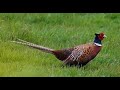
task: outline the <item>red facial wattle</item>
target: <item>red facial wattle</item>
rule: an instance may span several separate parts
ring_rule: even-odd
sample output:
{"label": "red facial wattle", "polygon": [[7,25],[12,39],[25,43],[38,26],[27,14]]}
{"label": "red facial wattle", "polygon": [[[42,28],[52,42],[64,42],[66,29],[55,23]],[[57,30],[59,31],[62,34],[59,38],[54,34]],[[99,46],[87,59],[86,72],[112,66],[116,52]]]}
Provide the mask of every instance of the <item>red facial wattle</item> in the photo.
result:
{"label": "red facial wattle", "polygon": [[101,41],[102,39],[103,41],[104,37],[100,35],[98,37]]}
{"label": "red facial wattle", "polygon": [[104,34],[102,33],[100,33],[98,37],[101,41],[102,40],[104,39]]}

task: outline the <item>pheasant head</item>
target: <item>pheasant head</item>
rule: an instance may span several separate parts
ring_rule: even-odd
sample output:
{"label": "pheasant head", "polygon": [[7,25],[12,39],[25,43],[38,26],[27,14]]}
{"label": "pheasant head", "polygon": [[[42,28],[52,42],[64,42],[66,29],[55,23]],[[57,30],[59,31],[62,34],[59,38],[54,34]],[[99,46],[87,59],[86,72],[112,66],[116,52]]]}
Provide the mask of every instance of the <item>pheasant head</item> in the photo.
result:
{"label": "pheasant head", "polygon": [[98,46],[102,46],[102,42],[101,41],[107,36],[103,33],[98,33],[100,34],[95,33],[95,35],[94,44]]}

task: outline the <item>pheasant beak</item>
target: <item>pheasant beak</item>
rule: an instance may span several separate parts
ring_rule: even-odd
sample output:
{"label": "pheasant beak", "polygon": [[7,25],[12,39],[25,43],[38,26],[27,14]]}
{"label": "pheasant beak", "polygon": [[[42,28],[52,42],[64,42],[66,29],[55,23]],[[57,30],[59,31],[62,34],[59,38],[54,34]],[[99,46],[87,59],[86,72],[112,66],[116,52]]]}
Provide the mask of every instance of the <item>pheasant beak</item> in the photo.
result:
{"label": "pheasant beak", "polygon": [[103,37],[106,38],[108,36],[104,35]]}

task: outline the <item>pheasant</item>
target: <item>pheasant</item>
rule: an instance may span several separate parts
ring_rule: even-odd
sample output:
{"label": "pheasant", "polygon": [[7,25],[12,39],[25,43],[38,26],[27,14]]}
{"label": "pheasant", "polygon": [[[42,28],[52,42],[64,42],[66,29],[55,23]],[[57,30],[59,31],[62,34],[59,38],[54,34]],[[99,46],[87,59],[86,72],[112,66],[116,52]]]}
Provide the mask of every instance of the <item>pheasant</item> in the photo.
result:
{"label": "pheasant", "polygon": [[33,48],[40,50],[44,52],[52,54],[59,60],[63,61],[64,64],[72,66],[70,65],[74,65],[83,66],[85,65],[97,56],[97,54],[101,51],[102,47],[102,43],[101,41],[107,36],[103,33],[98,33],[100,34],[95,33],[95,38],[93,43],[88,43],[80,45],[70,48],[63,49],[59,50],[56,50],[45,47],[31,43],[20,39],[17,40],[19,41],[11,41],[19,44],[21,44],[26,45]]}

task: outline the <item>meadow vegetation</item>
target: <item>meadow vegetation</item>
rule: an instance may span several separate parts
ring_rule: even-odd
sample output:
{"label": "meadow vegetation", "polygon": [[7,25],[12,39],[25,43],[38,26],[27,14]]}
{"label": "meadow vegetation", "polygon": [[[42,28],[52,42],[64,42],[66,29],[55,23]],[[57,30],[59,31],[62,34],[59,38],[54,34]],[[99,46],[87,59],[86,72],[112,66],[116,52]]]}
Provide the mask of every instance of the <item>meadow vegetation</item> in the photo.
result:
{"label": "meadow vegetation", "polygon": [[[0,16],[0,76],[3,77],[12,77],[10,76],[19,77],[24,77],[22,76],[28,77],[32,77],[30,76],[37,77],[116,77],[120,76],[120,21],[120,14],[118,13],[112,14],[114,13],[32,13],[1,13]],[[62,62],[56,59],[53,55],[39,51],[39,50],[34,49],[24,46],[9,42],[18,38],[37,44],[51,48],[56,49],[60,49],[67,48],[86,43],[93,42],[94,38],[94,33],[104,32],[106,35],[108,37],[104,39],[102,43],[103,43],[103,47],[101,51],[94,60],[93,60],[85,66],[81,68],[75,67],[76,66],[70,67],[64,66]]]}

